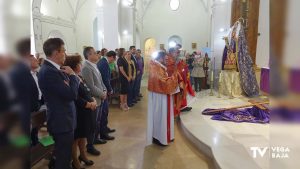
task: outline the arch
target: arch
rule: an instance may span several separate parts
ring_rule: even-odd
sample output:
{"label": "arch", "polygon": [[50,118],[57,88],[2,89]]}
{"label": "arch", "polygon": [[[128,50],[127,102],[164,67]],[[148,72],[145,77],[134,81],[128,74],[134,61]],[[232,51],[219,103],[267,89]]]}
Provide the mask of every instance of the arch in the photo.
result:
{"label": "arch", "polygon": [[145,68],[146,72],[145,70],[146,75],[148,72],[148,64],[151,59],[151,57],[152,53],[156,51],[156,40],[154,38],[150,37],[151,38],[146,38],[144,42],[144,52],[145,52],[144,56]]}
{"label": "arch", "polygon": [[67,51],[67,42],[63,34],[58,30],[54,30],[50,31],[50,33],[48,35],[47,39],[52,38],[59,38],[63,40],[65,44],[65,48]]}
{"label": "arch", "polygon": [[146,40],[145,38],[144,48],[145,46],[144,50],[145,48],[145,57],[151,57],[152,53],[156,50],[156,40],[153,38],[147,38]]}
{"label": "arch", "polygon": [[176,35],[173,35],[169,37],[168,42],[168,48],[173,47],[177,46],[175,45],[177,44],[181,44],[182,46],[182,38],[180,36]]}

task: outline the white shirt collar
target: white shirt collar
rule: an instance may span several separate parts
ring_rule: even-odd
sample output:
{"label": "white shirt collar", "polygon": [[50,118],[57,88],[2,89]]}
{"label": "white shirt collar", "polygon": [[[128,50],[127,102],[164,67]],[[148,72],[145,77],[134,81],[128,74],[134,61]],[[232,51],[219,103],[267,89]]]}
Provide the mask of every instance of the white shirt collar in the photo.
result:
{"label": "white shirt collar", "polygon": [[37,73],[36,71],[32,71],[31,69],[31,74],[34,75],[38,74]]}
{"label": "white shirt collar", "polygon": [[54,62],[46,58],[44,59],[49,62],[59,70],[60,70],[60,68],[61,66]]}
{"label": "white shirt collar", "polygon": [[88,60],[85,60],[94,67],[97,68],[97,65],[94,63]]}
{"label": "white shirt collar", "polygon": [[90,64],[95,68],[98,73],[99,73],[99,72],[98,68],[96,64],[91,62],[88,60],[85,61]]}

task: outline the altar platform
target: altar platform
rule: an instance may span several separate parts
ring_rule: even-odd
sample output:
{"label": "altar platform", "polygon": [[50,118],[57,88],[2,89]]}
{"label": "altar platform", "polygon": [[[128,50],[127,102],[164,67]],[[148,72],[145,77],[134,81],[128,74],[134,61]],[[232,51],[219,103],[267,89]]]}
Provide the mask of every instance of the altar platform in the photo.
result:
{"label": "altar platform", "polygon": [[[283,133],[291,133],[300,131],[298,126],[292,129],[288,126],[283,132],[280,126],[277,131],[276,126],[272,126],[269,124],[245,123],[240,123],[210,120],[211,116],[202,115],[202,111],[207,108],[224,108],[249,104],[248,98],[242,96],[234,99],[228,99],[228,96],[222,96],[221,98],[217,98],[217,92],[213,96],[209,96],[209,90],[197,93],[196,100],[193,100],[192,111],[181,114],[180,124],[185,135],[199,150],[211,158],[215,164],[215,168],[228,169],[265,169],[274,168],[287,169],[289,168],[294,169],[294,167],[299,168],[300,164],[299,160],[298,160],[300,152],[299,145],[300,136],[291,135],[288,137],[280,135]],[[249,148],[254,147],[269,147],[273,145],[278,146],[288,146],[291,150],[289,159],[271,159],[268,152],[262,157],[257,153],[257,158],[253,158],[253,151]],[[289,144],[285,144],[287,139],[286,138],[290,140]],[[281,134],[277,135],[276,132],[271,132],[275,130]],[[274,138],[271,142],[270,137]]]}

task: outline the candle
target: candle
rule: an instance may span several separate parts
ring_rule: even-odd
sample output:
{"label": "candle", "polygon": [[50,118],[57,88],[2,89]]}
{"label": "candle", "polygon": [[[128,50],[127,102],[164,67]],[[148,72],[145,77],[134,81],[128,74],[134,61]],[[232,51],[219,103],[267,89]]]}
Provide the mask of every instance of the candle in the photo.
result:
{"label": "candle", "polygon": [[214,79],[213,74],[214,70],[211,70],[211,81],[212,83]]}

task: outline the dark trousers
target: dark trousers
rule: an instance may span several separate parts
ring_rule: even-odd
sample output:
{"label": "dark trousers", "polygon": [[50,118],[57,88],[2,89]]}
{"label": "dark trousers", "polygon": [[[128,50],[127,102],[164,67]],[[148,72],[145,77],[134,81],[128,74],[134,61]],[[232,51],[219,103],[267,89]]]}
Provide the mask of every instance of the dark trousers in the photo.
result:
{"label": "dark trousers", "polygon": [[98,124],[100,123],[98,122],[101,118],[101,106],[98,106],[96,110],[92,113],[92,117],[93,121],[90,123],[94,123],[91,125],[93,126],[91,131],[88,135],[87,140],[87,149],[91,149],[95,146],[93,146],[95,138],[96,139],[97,139],[98,135],[100,129]]}
{"label": "dark trousers", "polygon": [[134,82],[133,80],[129,82],[128,86],[128,90],[127,103],[129,105],[133,104],[134,94],[133,90]]}
{"label": "dark trousers", "polygon": [[189,69],[190,75],[190,79],[191,85],[194,85],[194,77],[191,76],[192,70],[194,69]]}
{"label": "dark trousers", "polygon": [[70,163],[71,161],[72,145],[74,138],[74,132],[72,131],[70,132],[58,134],[52,134],[53,137],[55,142],[54,152],[53,154],[55,158],[55,165],[54,169],[71,169]]}
{"label": "dark trousers", "polygon": [[195,89],[196,92],[201,91],[202,85],[204,78],[205,77],[194,77]]}
{"label": "dark trousers", "polygon": [[101,111],[100,127],[100,139],[103,136],[107,135],[108,128],[107,124],[108,126],[108,118],[109,108],[109,104],[108,99],[105,99],[102,104],[101,107],[101,109],[102,113]]}
{"label": "dark trousers", "polygon": [[137,100],[139,94],[138,89],[138,85],[139,81],[138,77],[139,79],[138,74],[135,80],[134,79],[133,90],[133,100]]}
{"label": "dark trousers", "polygon": [[38,128],[32,128],[31,131],[30,136],[31,134],[31,146],[34,146],[38,144],[39,143],[38,136]]}
{"label": "dark trousers", "polygon": [[136,81],[137,80],[136,92],[136,96],[137,98],[140,93],[141,84],[142,78],[142,74],[138,74],[140,75],[137,75]]}

